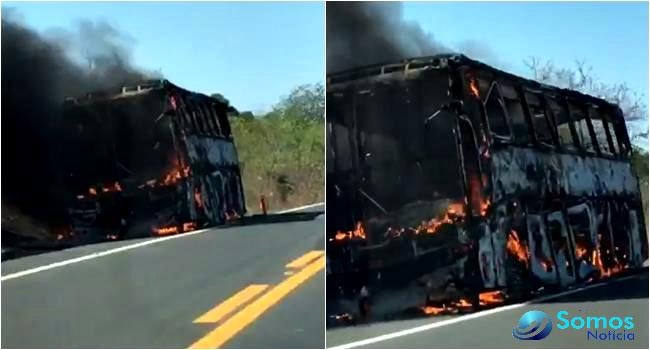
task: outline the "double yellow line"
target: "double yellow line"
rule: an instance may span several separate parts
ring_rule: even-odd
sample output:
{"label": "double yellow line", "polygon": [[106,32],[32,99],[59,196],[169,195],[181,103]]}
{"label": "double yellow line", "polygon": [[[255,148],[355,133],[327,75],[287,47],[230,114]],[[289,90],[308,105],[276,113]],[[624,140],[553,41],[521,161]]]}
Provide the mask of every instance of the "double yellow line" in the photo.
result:
{"label": "double yellow line", "polygon": [[[311,251],[285,265],[288,270],[299,270],[293,274],[226,320],[215,329],[194,343],[189,347],[194,349],[219,348],[243,329],[252,323],[271,307],[277,303],[319,271],[325,267],[325,257],[323,251]],[[225,301],[196,319],[193,323],[217,323],[243,305],[253,299],[270,286],[265,284],[254,284],[248,286]]]}

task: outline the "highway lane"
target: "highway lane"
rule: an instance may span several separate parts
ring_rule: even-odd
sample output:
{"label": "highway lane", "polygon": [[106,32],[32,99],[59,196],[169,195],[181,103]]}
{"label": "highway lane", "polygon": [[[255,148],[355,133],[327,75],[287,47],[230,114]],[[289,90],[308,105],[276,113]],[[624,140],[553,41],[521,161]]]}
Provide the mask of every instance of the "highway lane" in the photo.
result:
{"label": "highway lane", "polygon": [[[370,324],[327,330],[327,347],[381,348],[621,348],[648,348],[648,269],[644,273],[614,280],[585,289],[551,299],[524,305],[513,305],[464,316],[446,316]],[[634,326],[635,339],[631,341],[601,341],[587,340],[586,330],[560,330],[555,327],[547,338],[537,341],[522,341],[514,339],[512,335],[513,328],[523,313],[530,310],[542,310],[555,319],[557,311],[565,310],[570,313],[569,319],[575,316],[634,316]],[[353,343],[366,340],[364,343]]]}
{"label": "highway lane", "polygon": [[[324,219],[322,215],[312,220],[209,229],[201,232],[121,251],[119,249],[150,240],[134,240],[97,244],[2,262],[2,347],[17,348],[187,348],[202,340],[204,346],[241,347],[324,347],[324,262],[319,256],[324,248]],[[14,273],[82,257],[77,262],[7,279]],[[209,323],[194,323],[198,318],[215,311],[229,311]],[[247,299],[240,296],[252,286],[265,286]],[[119,250],[107,255],[84,260],[90,254],[113,250]],[[294,269],[284,266],[308,253]],[[218,338],[209,337],[219,328]],[[324,210],[321,206],[310,211]]]}

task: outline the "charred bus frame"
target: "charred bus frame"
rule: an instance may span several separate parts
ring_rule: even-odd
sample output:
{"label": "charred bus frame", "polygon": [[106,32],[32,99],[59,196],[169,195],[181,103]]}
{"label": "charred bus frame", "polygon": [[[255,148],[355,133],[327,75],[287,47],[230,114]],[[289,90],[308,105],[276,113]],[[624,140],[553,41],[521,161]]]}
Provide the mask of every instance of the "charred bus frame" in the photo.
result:
{"label": "charred bus frame", "polygon": [[461,55],[440,55],[366,67],[329,75],[327,83],[328,142],[327,173],[328,294],[330,314],[349,310],[362,285],[373,293],[375,308],[386,311],[439,299],[443,301],[470,295],[473,305],[484,304],[476,295],[482,291],[498,290],[511,297],[525,297],[539,288],[562,287],[609,276],[629,269],[640,268],[649,253],[638,182],[629,162],[632,147],[620,108],[601,99],[517,77]]}
{"label": "charred bus frame", "polygon": [[223,224],[228,219],[244,215],[246,211],[238,157],[228,117],[237,112],[227,101],[188,91],[165,80],[155,80],[117,89],[88,94],[80,98],[68,98],[64,105],[64,120],[70,141],[64,152],[64,186],[69,193],[74,193],[69,210],[73,228],[78,232],[93,233],[113,238],[145,234],[164,235],[183,232],[207,225]]}

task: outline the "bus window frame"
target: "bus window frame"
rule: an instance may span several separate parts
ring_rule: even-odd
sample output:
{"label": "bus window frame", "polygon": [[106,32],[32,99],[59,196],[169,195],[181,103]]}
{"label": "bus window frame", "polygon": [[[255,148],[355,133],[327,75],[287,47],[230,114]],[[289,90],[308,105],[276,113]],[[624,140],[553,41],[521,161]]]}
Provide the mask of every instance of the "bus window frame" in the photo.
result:
{"label": "bus window frame", "polygon": [[631,158],[632,148],[631,141],[629,135],[622,112],[619,107],[615,107],[612,111],[612,122],[619,146],[619,153],[624,159],[628,160]]}
{"label": "bus window frame", "polygon": [[216,107],[214,103],[208,103],[206,108],[207,108],[209,114],[209,118],[211,119],[215,129],[215,135],[219,137],[225,138],[225,137],[222,131],[222,128],[219,121],[218,116],[218,112]]}
{"label": "bus window frame", "polygon": [[[528,118],[532,130],[534,142],[540,147],[550,149],[554,149],[559,146],[559,139],[557,132],[555,121],[553,113],[547,103],[545,94],[541,91],[522,86],[521,91],[522,100],[524,103],[526,113],[529,114]],[[543,110],[546,126],[551,136],[551,144],[546,141],[542,141],[538,135],[538,131],[533,121],[533,117],[530,105],[526,97],[526,93],[536,97],[539,103],[539,107]]]}
{"label": "bus window frame", "polygon": [[[545,103],[548,107],[553,119],[558,148],[563,151],[569,153],[582,152],[582,145],[580,144],[574,122],[569,111],[568,104],[565,97],[561,95],[552,95],[551,92],[544,92],[543,96]],[[560,142],[560,137],[557,129],[558,127],[558,118],[555,114],[555,112],[548,101],[553,100],[559,108],[561,108],[566,116],[567,123],[571,137],[572,144],[572,148],[567,148],[567,146]]]}
{"label": "bus window frame", "polygon": [[[508,125],[510,126],[511,142],[516,145],[522,145],[527,146],[531,144],[538,144],[532,123],[531,117],[527,109],[527,104],[522,93],[522,87],[517,82],[505,79],[499,79],[496,83],[498,84],[502,102],[503,108],[505,112]],[[506,98],[503,91],[505,86],[512,88],[516,96],[514,99],[520,106],[523,116],[527,134],[525,137],[527,140],[523,142],[521,140],[523,136],[518,137],[513,128],[514,120],[507,105]],[[509,97],[508,100],[512,100]]]}
{"label": "bus window frame", "polygon": [[589,110],[588,102],[578,102],[581,107],[582,112],[585,114],[585,118],[587,126],[589,136],[596,155],[599,156],[605,156],[602,151],[596,135],[595,130],[592,123],[591,114]]}
{"label": "bus window frame", "polygon": [[[514,136],[513,134],[509,116],[507,109],[504,104],[503,98],[503,94],[501,90],[497,80],[492,79],[487,93],[484,100],[481,97],[482,108],[485,114],[486,128],[492,140],[497,140],[501,143],[514,143]],[[497,133],[492,130],[490,121],[491,117],[488,113],[487,104],[493,91],[493,89],[497,89],[498,97],[497,95],[497,100],[503,112],[503,116],[505,121],[506,127],[508,131],[508,135],[501,135]]]}
{"label": "bus window frame", "polygon": [[572,104],[582,113],[587,127],[587,135],[582,136],[588,136],[593,149],[587,149],[582,142],[586,144],[586,140],[582,141],[578,135],[578,130],[575,129],[576,134],[573,134],[575,144],[577,145],[580,152],[590,156],[601,156],[600,151],[597,146],[597,142],[594,141],[594,135],[588,111],[586,107],[585,103],[570,97],[564,95],[563,99],[570,119],[576,128],[579,121],[577,117],[570,106]]}
{"label": "bus window frame", "polygon": [[616,146],[613,148],[614,158],[625,159],[630,158],[628,153],[631,148],[631,146],[626,145],[627,135],[627,128],[624,127],[625,135],[621,135],[620,130],[616,123],[621,121],[619,109],[606,105],[599,105],[598,108],[599,112],[602,116],[607,126],[606,129],[608,133],[608,142],[611,142],[610,146]]}
{"label": "bus window frame", "polygon": [[198,135],[202,135],[204,134],[202,126],[199,119],[200,117],[197,112],[196,109],[195,103],[191,99],[187,99],[186,106],[186,110],[192,121],[194,128],[193,127],[193,132]]}
{"label": "bus window frame", "polygon": [[[600,149],[601,155],[605,157],[615,157],[617,154],[616,150],[613,146],[613,142],[609,131],[609,127],[606,123],[610,122],[606,119],[606,115],[603,111],[600,106],[592,103],[587,103],[587,109],[589,114],[589,118],[592,119],[592,111],[597,113],[597,117],[601,121],[605,135],[606,143],[607,141],[606,147],[601,147],[600,142],[598,142]],[[597,140],[598,141],[597,135],[595,135]],[[595,134],[595,128],[594,131]]]}
{"label": "bus window frame", "polygon": [[188,133],[193,134],[197,133],[197,126],[191,112],[191,107],[184,97],[180,100],[181,107],[182,105],[182,110],[183,118],[185,118],[185,120],[187,127],[186,129]]}
{"label": "bus window frame", "polygon": [[210,136],[211,134],[210,130],[209,130],[207,122],[207,118],[205,116],[204,111],[201,106],[201,101],[193,101],[193,106],[196,112],[196,114],[197,120],[201,129],[201,134],[205,136]]}
{"label": "bus window frame", "polygon": [[212,120],[210,111],[208,105],[208,104],[203,101],[199,102],[199,106],[202,112],[205,124],[206,124],[208,133],[211,136],[217,136],[218,134],[216,130],[215,126]]}

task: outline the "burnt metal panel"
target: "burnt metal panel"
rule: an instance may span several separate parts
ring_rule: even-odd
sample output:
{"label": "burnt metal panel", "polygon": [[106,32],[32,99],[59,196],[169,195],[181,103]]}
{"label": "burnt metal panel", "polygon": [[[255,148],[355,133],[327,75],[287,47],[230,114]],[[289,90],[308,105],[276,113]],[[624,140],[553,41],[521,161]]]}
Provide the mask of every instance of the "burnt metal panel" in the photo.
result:
{"label": "burnt metal panel", "polygon": [[[524,79],[459,55],[441,55],[355,69],[327,76],[328,146],[327,188],[328,280],[328,312],[353,312],[362,287],[371,294],[373,311],[384,316],[399,309],[420,306],[425,313],[455,312],[471,303],[475,308],[492,303],[481,298],[481,294],[497,289],[513,298],[527,298],[542,287],[565,287],[615,275],[627,269],[639,268],[648,255],[647,234],[639,212],[641,205],[638,183],[629,163],[629,139],[620,109],[598,98]],[[599,144],[587,105],[609,113],[621,152],[600,152],[611,147],[611,134],[607,128],[607,145]],[[512,127],[511,117],[500,96],[489,101],[490,91],[499,92],[503,81],[514,86],[524,114],[518,129]],[[525,93],[536,98],[552,140],[540,142]],[[578,109],[584,109],[586,142],[593,145],[593,152],[579,143],[575,115],[571,115],[567,100],[577,102]],[[501,110],[508,135],[494,135],[490,129],[491,117],[487,102]],[[560,143],[559,112],[564,115],[573,147]]]}
{"label": "burnt metal panel", "polygon": [[542,152],[533,148],[517,147],[512,146],[493,151],[491,155],[492,166],[491,171],[492,180],[495,185],[493,194],[496,202],[511,196],[531,196],[539,198],[552,196],[596,197],[600,196],[611,197],[618,196],[639,199],[638,183],[630,164],[624,161],[551,152]]}
{"label": "burnt metal panel", "polygon": [[[221,224],[229,217],[245,215],[246,210],[238,158],[228,121],[228,113],[236,113],[235,109],[222,100],[191,92],[166,81],[150,81],[137,86],[88,94],[80,98],[66,100],[64,119],[68,126],[67,131],[73,141],[71,150],[67,150],[71,156],[62,167],[67,186],[72,198],[70,213],[82,213],[73,215],[77,223],[82,216],[87,217],[83,225],[87,230],[96,226],[108,230],[116,230],[127,221],[131,224],[140,223],[137,230],[150,232],[151,227],[170,227],[167,232],[180,232],[206,224]],[[112,207],[117,211],[109,216]],[[219,128],[214,126],[218,118]]]}

